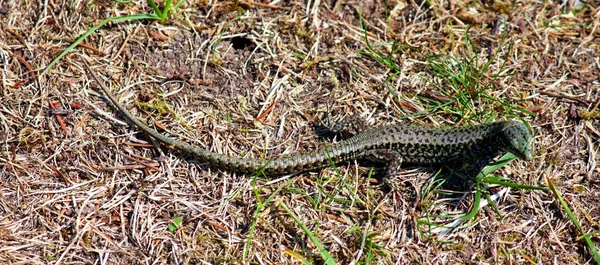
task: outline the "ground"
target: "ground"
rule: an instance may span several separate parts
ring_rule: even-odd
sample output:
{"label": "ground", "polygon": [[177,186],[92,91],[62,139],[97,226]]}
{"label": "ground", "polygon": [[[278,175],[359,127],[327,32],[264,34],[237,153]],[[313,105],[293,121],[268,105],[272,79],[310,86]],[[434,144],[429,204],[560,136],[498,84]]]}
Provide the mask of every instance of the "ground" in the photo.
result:
{"label": "ground", "polygon": [[[145,1],[16,1],[0,2],[1,129],[0,178],[0,263],[5,264],[211,264],[335,263],[392,264],[501,263],[582,264],[595,262],[590,246],[581,235],[583,230],[598,247],[600,168],[597,164],[600,141],[600,6],[599,2],[555,1],[310,1],[186,1],[162,23],[149,19],[111,22],[99,28],[50,68],[50,63],[82,34],[105,18],[153,12]],[[338,139],[324,136],[324,128],[349,117],[359,117],[371,126],[398,123],[440,127],[456,127],[516,118],[527,123],[535,134],[535,155],[532,161],[513,160],[489,175],[521,186],[508,186],[470,180],[457,185],[432,178],[440,168],[406,167],[396,176],[398,185],[391,188],[382,184],[380,168],[355,162],[291,176],[263,176],[218,170],[181,152],[155,142],[131,126],[112,107],[83,66],[87,60],[121,102],[141,120],[164,133],[212,151],[233,156],[263,159],[312,150]],[[478,193],[483,195],[482,204],[491,202],[455,229],[441,229],[474,207]],[[548,187],[552,182],[575,216],[571,218],[557,195],[525,186]]]}

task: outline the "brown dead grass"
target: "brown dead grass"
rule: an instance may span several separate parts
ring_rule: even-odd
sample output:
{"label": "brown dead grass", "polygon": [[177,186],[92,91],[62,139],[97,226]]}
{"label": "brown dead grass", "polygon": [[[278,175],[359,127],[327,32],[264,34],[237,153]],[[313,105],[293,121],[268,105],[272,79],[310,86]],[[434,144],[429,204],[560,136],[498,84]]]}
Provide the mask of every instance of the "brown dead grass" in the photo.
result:
{"label": "brown dead grass", "polygon": [[[470,12],[462,1],[432,2],[431,9],[414,2],[330,1],[289,2],[269,5],[198,0],[179,11],[169,25],[133,22],[111,24],[92,35],[45,76],[36,75],[91,24],[110,16],[148,11],[143,1],[125,5],[103,0],[95,3],[72,1],[13,1],[0,3],[1,140],[0,171],[0,263],[57,263],[114,264],[133,263],[241,263],[254,218],[258,218],[246,263],[300,263],[299,256],[322,263],[316,246],[281,207],[282,202],[295,212],[341,265],[356,261],[366,263],[589,263],[592,259],[571,222],[551,196],[540,192],[512,189],[498,203],[503,220],[489,207],[480,212],[474,225],[456,230],[443,243],[420,235],[417,221],[425,212],[420,198],[431,169],[403,172],[404,188],[390,192],[367,180],[368,170],[355,164],[339,165],[339,176],[332,168],[281,179],[258,178],[214,170],[175,150],[159,154],[148,139],[125,124],[94,89],[98,86],[86,75],[80,63],[83,57],[94,62],[95,69],[108,79],[115,94],[140,118],[184,140],[217,152],[244,157],[266,157],[314,149],[322,144],[314,127],[351,115],[359,115],[372,124],[384,124],[418,111],[420,101],[437,93],[423,77],[432,76],[420,53],[446,53],[460,57],[465,47],[466,30],[482,54],[499,47],[500,35],[494,33],[495,24],[505,18],[511,50],[501,46],[509,76],[494,81],[500,89],[491,94],[533,111],[536,116],[524,116],[537,132],[535,161],[510,163],[500,173],[521,184],[544,185],[544,177],[556,181],[586,231],[598,231],[600,170],[597,165],[600,134],[600,120],[581,118],[582,111],[599,112],[600,5],[592,0],[584,11],[570,16],[570,7],[554,2],[522,1],[515,5],[498,1],[472,4]],[[412,47],[392,56],[403,68],[397,77],[377,61],[357,54],[365,45],[357,14],[362,7],[371,43],[394,42]],[[401,121],[439,125],[457,121],[451,114],[438,112]],[[465,212],[471,199],[448,204],[448,212]],[[286,185],[257,216],[256,208],[281,185]],[[183,225],[174,233],[166,228],[174,217],[183,217]],[[392,8],[404,2],[406,7],[390,14]],[[140,106],[137,102],[151,102],[154,107]],[[387,46],[377,48],[386,53]]]}

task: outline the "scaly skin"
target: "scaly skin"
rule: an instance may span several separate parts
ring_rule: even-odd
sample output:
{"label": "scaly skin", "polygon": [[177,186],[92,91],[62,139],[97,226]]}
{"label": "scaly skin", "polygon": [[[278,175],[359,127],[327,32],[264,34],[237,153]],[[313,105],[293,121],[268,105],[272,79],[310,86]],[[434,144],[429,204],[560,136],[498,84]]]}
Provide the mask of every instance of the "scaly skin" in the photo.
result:
{"label": "scaly skin", "polygon": [[132,123],[143,131],[160,141],[193,155],[199,160],[208,162],[212,165],[225,170],[249,173],[261,171],[268,175],[289,174],[308,171],[329,166],[334,163],[363,158],[385,162],[395,167],[402,163],[422,165],[435,165],[466,162],[489,161],[494,157],[507,152],[511,152],[521,159],[531,160],[533,155],[533,138],[527,127],[523,123],[515,121],[496,122],[474,126],[449,129],[439,129],[398,124],[370,129],[360,133],[348,139],[313,152],[283,157],[275,158],[269,161],[232,157],[212,152],[180,141],[160,133],[142,123],[120,104],[105,86],[95,72],[84,62],[87,69],[100,86],[103,91],[117,108]]}

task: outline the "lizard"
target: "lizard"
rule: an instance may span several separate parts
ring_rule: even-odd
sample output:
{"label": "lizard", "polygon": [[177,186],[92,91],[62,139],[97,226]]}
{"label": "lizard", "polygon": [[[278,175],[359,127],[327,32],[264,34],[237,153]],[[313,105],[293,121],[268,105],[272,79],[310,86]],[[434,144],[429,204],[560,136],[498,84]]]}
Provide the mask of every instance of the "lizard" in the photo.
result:
{"label": "lizard", "polygon": [[533,137],[529,129],[523,122],[511,120],[488,123],[468,127],[440,128],[401,124],[393,124],[364,130],[349,138],[310,152],[264,160],[234,157],[210,151],[187,143],[158,132],[141,122],[125,108],[109,90],[101,79],[84,60],[85,67],[98,84],[102,91],[127,120],[145,133],[163,143],[193,156],[200,161],[227,171],[234,171],[244,173],[262,172],[267,175],[276,175],[291,174],[320,169],[341,162],[359,159],[364,159],[386,163],[386,175],[392,175],[402,163],[418,165],[441,165],[455,163],[476,162],[478,171],[495,157],[508,151],[523,160],[531,160],[533,156]]}

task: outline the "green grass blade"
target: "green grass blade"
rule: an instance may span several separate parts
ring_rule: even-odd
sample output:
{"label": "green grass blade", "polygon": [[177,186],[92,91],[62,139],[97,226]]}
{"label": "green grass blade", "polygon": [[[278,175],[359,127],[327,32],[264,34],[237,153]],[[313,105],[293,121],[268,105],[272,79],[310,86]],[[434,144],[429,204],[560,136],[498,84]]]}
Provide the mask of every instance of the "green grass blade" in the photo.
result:
{"label": "green grass blade", "polygon": [[470,220],[475,217],[475,216],[480,209],[481,197],[481,188],[478,188],[475,193],[473,206],[472,207],[471,211],[467,214],[461,217],[460,220],[465,221]]}
{"label": "green grass blade", "polygon": [[489,164],[478,174],[477,178],[480,179],[484,176],[488,175],[501,168],[513,160],[517,158],[516,157],[515,155],[511,153],[507,153],[504,155],[499,159],[495,162]]}
{"label": "green grass blade", "polygon": [[504,218],[497,205],[494,201],[494,200],[490,194],[486,192],[485,194],[485,198],[487,202],[487,205],[490,205],[493,209],[496,214],[500,217],[500,221],[501,220]]}
{"label": "green grass blade", "polygon": [[162,13],[161,22],[165,22],[164,21],[168,16],[169,11],[171,7],[172,1],[173,0],[167,0],[164,5]]}
{"label": "green grass blade", "polygon": [[539,190],[546,192],[548,191],[548,189],[544,187],[536,186],[525,185],[512,182],[499,180],[496,178],[486,178],[481,181],[490,184],[497,184],[497,185],[509,187],[518,189]]}
{"label": "green grass blade", "polygon": [[[343,186],[347,189],[347,191],[351,193],[352,197],[356,199],[357,202],[361,205],[367,204],[358,196],[358,195],[354,189],[342,178],[342,174],[340,173],[338,168],[330,154],[327,143],[323,140],[323,146],[324,150],[326,153],[329,161],[337,176],[339,176],[342,181]],[[350,202],[349,200],[339,199],[325,191],[321,186],[319,186],[319,190],[325,194],[329,199],[334,200],[335,200],[341,203],[345,203]]]}
{"label": "green grass blade", "polygon": [[[259,202],[255,211],[253,215],[253,219],[249,230],[247,239],[245,243],[244,248],[243,256],[242,260],[246,261],[252,244],[254,234],[258,220],[259,214],[273,199],[277,195],[286,187],[290,185],[295,179],[290,179],[281,185],[262,203],[258,200]],[[258,193],[256,196],[258,197]]]}
{"label": "green grass blade", "polygon": [[502,180],[496,177],[485,177],[488,175],[499,169],[513,160],[517,157],[511,153],[507,153],[495,162],[490,164],[484,168],[478,176],[481,182],[490,184],[494,184],[520,189],[541,190],[546,192],[548,191],[545,187],[536,186],[524,185],[512,182]]}
{"label": "green grass blade", "polygon": [[159,19],[163,17],[163,15],[160,9],[157,5],[153,0],[148,0],[147,2],[151,7]]}
{"label": "green grass blade", "polygon": [[181,1],[177,2],[173,8],[173,10],[178,8],[183,4],[185,3],[185,0],[179,0]]}
{"label": "green grass blade", "polygon": [[318,249],[324,261],[324,264],[332,265],[337,264],[333,258],[322,243],[319,240],[294,213],[281,199],[278,202],[284,209],[294,220],[308,236]]}
{"label": "green grass blade", "polygon": [[595,245],[592,241],[589,235],[583,228],[560,193],[556,188],[556,187],[550,178],[546,177],[546,182],[549,188],[557,199],[558,199],[561,205],[567,214],[567,215],[571,221],[576,227],[582,235],[593,257],[597,264],[600,264],[600,255]]}
{"label": "green grass blade", "polygon": [[[428,226],[429,231],[419,231],[422,233],[427,232],[431,234],[431,227],[435,227],[438,226],[448,228],[438,234],[438,239],[443,238],[448,231],[457,227],[463,222],[472,220],[480,209],[488,205],[492,206],[498,215],[502,217],[492,197],[501,196],[499,195],[490,196],[486,189],[485,184],[494,184],[521,189],[541,190],[546,191],[547,189],[543,187],[524,185],[519,184],[508,181],[505,178],[495,177],[486,176],[501,168],[516,158],[513,154],[507,153],[495,162],[489,164],[477,175],[473,204],[469,212],[461,216],[456,216],[459,218],[448,225],[440,225],[435,222],[429,222],[427,219],[432,217],[437,218],[451,219],[451,216],[433,216],[428,214],[427,218],[419,220],[424,224]],[[482,198],[483,196],[486,200],[485,204],[482,204]],[[433,189],[437,189],[436,187],[432,187]]]}
{"label": "green grass blade", "polygon": [[136,14],[134,15],[123,16],[117,17],[113,17],[102,20],[99,24],[91,28],[85,32],[78,38],[60,54],[51,62],[41,74],[42,75],[46,74],[54,65],[68,53],[72,50],[86,38],[95,31],[109,22],[126,21],[131,20],[135,20],[150,19],[155,20],[159,18],[154,14]]}

